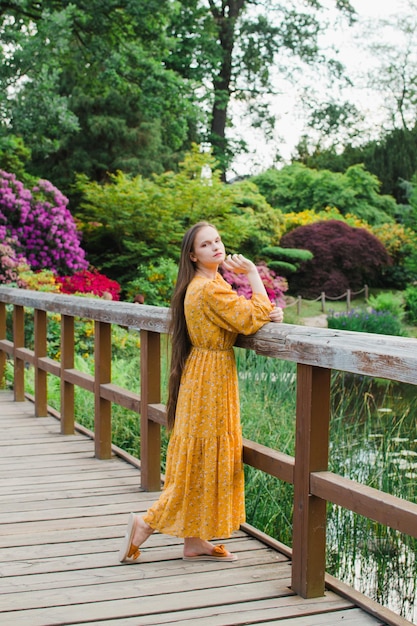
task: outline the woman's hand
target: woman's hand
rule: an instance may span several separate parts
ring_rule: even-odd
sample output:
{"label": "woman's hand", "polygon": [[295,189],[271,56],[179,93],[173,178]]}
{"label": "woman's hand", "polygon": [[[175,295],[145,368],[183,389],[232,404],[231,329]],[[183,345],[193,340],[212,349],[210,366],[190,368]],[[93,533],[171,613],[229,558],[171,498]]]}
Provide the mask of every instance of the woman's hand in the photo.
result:
{"label": "woman's hand", "polygon": [[247,274],[255,272],[257,273],[256,267],[254,263],[242,255],[240,254],[236,254],[230,255],[229,253],[222,265],[228,270],[233,272],[237,274]]}
{"label": "woman's hand", "polygon": [[274,308],[273,309],[270,313],[269,315],[271,322],[274,322],[279,323],[283,322],[284,316],[282,308],[278,307],[277,306],[273,304]]}

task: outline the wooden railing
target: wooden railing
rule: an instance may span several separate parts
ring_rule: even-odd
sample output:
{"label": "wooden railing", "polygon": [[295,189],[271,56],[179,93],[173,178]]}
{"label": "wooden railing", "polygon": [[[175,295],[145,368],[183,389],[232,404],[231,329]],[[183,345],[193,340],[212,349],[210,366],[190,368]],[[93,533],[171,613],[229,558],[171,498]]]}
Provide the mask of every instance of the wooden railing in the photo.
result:
{"label": "wooden railing", "polygon": [[[0,287],[0,381],[7,354],[14,359],[14,394],[16,402],[25,400],[25,362],[35,367],[35,412],[39,417],[47,414],[47,373],[58,376],[61,382],[61,429],[64,434],[74,433],[74,385],[95,394],[95,455],[100,459],[108,459],[112,453],[111,430],[111,403],[118,404],[140,414],[141,432],[141,477],[143,489],[152,491],[160,489],[160,425],[165,424],[165,410],[160,397],[160,335],[168,332],[169,310],[165,308]],[[330,404],[330,376],[333,369],[417,385],[417,340],[413,339],[282,324],[268,324],[252,337],[239,336],[237,345],[252,350],[261,355],[297,362],[296,442],[294,458],[251,441],[244,440],[244,462],[284,481],[294,484],[294,500],[292,565],[292,589],[303,597],[323,596],[325,585],[326,502],[334,503],[413,537],[417,537],[417,504],[396,497],[345,478],[328,471]],[[113,384],[111,378],[111,324],[116,324],[140,330],[140,366],[141,394],[136,394]],[[74,321],[76,317],[95,321],[95,369],[93,377],[74,369]],[[47,357],[47,311],[61,314],[61,362]],[[24,346],[24,307],[34,309],[34,351]],[[6,340],[6,304],[13,305],[13,341]],[[385,615],[385,622],[391,624],[405,623],[403,619]]]}

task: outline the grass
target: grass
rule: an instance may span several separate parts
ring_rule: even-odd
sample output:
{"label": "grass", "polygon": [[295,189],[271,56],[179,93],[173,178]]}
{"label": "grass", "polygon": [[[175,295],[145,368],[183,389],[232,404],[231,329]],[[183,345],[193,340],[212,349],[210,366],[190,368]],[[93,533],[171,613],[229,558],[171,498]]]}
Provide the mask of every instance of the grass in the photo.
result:
{"label": "grass", "polygon": [[[252,352],[236,348],[236,358],[239,374],[242,428],[244,437],[274,449],[280,450],[288,454],[294,455],[295,409],[295,378],[296,364],[259,356]],[[247,519],[253,525],[286,544],[291,545],[291,527],[293,492],[293,487],[251,467],[245,466],[245,475]],[[278,508],[276,502],[281,504]]]}
{"label": "grass", "polygon": [[[302,300],[300,315],[297,314],[297,305],[292,297],[290,305],[285,308],[284,315],[284,319],[285,323],[300,325],[304,325],[307,318],[312,318],[328,314],[332,311],[338,313],[347,312],[347,307],[346,300],[326,301],[325,306],[325,312],[322,311],[322,304],[320,300],[316,301]],[[370,305],[365,299],[363,293],[351,300],[351,308],[365,309]],[[411,325],[402,320],[402,327],[408,337],[413,337],[417,338],[417,326]],[[369,290],[369,296],[376,296],[382,293],[387,293],[387,290],[373,288]],[[389,293],[401,300],[402,298],[402,292],[398,290],[389,290]]]}
{"label": "grass", "polygon": [[[323,313],[321,300],[317,301],[313,301],[302,299],[300,315],[297,314],[297,304],[291,299],[290,305],[285,308],[284,314],[286,323],[303,325],[305,318],[315,317],[321,315],[329,313],[329,311],[333,310],[337,312],[347,311],[347,307],[346,300],[326,301],[325,306],[325,310]],[[351,301],[351,306],[366,308],[367,304],[362,294]]]}

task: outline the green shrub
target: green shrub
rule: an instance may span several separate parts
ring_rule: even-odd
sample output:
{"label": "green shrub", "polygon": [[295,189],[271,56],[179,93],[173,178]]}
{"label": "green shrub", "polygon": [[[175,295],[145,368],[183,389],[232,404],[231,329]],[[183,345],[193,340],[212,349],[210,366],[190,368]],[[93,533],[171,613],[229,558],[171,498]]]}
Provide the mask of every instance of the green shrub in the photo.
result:
{"label": "green shrub", "polygon": [[154,262],[144,263],[137,268],[137,274],[136,278],[128,283],[127,288],[127,294],[129,299],[133,300],[136,294],[142,294],[146,305],[169,306],[172,293],[176,281],[178,270],[178,264],[171,259],[162,257],[158,261]]}
{"label": "green shrub", "polygon": [[352,309],[347,312],[336,313],[333,311],[329,312],[327,319],[328,323],[328,328],[360,332],[376,333],[386,335],[407,336],[402,327],[400,319],[387,310],[381,310],[379,311],[373,310]]}
{"label": "green shrub", "polygon": [[384,292],[374,296],[370,296],[368,300],[370,306],[376,311],[388,311],[394,316],[401,320],[403,319],[405,313],[404,310],[405,305],[402,296],[391,292]]}
{"label": "green shrub", "polygon": [[417,286],[411,286],[406,289],[404,293],[405,307],[407,315],[408,321],[412,324],[417,324]]}

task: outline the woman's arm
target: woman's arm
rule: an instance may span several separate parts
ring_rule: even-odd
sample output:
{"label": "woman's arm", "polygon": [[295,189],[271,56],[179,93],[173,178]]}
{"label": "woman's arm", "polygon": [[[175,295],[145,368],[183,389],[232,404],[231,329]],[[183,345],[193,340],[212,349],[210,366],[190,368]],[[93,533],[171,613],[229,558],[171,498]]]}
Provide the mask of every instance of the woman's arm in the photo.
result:
{"label": "woman's arm", "polygon": [[[267,296],[266,289],[255,265],[252,261],[240,254],[235,254],[233,255],[228,255],[223,264],[226,269],[237,274],[241,273],[246,275],[251,287],[253,293],[261,294]],[[270,314],[271,322],[283,322],[283,312],[281,308],[272,303],[273,309]]]}

